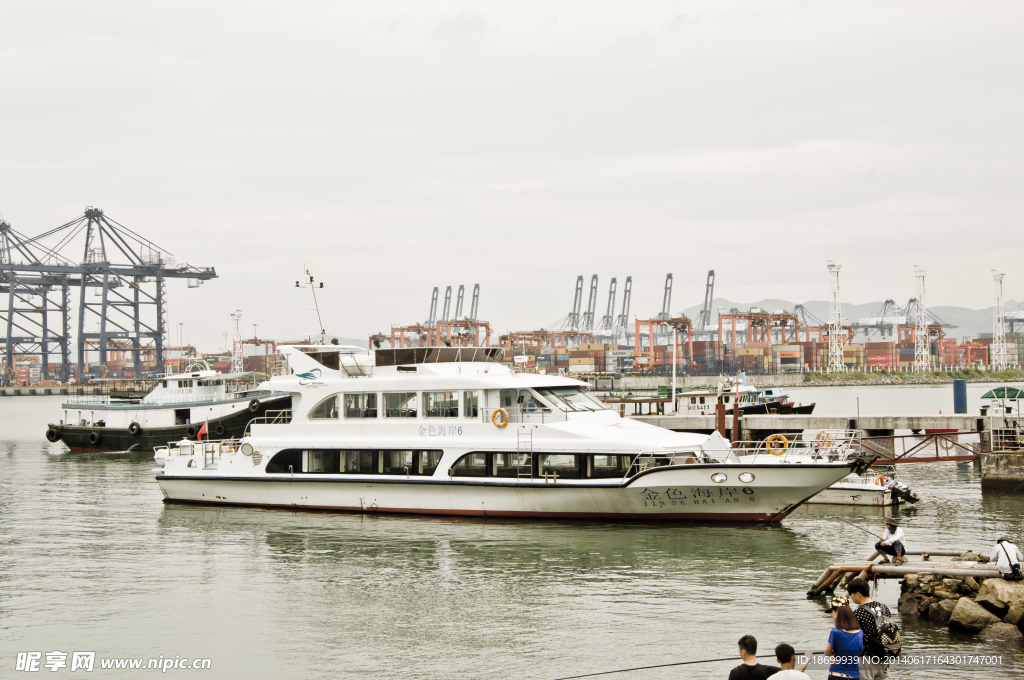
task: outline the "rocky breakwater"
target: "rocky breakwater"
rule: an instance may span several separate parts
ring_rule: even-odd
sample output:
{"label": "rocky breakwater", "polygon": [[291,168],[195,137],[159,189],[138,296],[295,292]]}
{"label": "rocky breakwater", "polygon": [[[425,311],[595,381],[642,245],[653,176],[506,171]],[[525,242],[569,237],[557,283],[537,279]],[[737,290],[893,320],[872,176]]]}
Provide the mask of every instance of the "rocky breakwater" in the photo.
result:
{"label": "rocky breakwater", "polygon": [[[902,615],[925,618],[956,631],[974,633],[989,639],[1014,641],[1024,639],[1024,582],[1007,581],[1000,578],[987,578],[980,583],[972,577],[957,578],[943,577],[930,574],[907,575],[902,582],[898,609]],[[978,556],[968,553],[960,557],[960,561],[978,562]]]}

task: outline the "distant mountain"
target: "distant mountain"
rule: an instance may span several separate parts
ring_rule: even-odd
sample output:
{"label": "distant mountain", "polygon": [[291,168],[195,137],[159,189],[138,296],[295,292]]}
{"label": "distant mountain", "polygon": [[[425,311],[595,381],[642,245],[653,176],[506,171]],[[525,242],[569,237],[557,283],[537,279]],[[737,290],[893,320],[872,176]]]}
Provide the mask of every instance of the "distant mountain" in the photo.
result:
{"label": "distant mountain", "polygon": [[[927,308],[930,313],[945,323],[957,326],[947,330],[947,335],[961,339],[965,336],[976,337],[981,333],[992,333],[993,307],[977,310],[954,306],[936,306]],[[770,312],[781,310],[793,311],[796,304],[790,301],[777,299],[765,299],[748,303],[738,303],[722,298],[715,298],[712,305],[711,324],[717,328],[718,309],[730,310],[734,308],[744,312],[753,307],[760,308]],[[883,300],[861,304],[842,303],[842,314],[845,320],[852,321],[876,316],[884,304]],[[826,323],[829,315],[829,303],[825,301],[808,301],[802,304],[810,314]],[[695,320],[701,309],[702,304],[683,309],[684,314]],[[1005,303],[1004,308],[1005,313],[1013,310],[1020,304],[1016,301],[1010,300]],[[902,305],[907,301],[897,301]]]}

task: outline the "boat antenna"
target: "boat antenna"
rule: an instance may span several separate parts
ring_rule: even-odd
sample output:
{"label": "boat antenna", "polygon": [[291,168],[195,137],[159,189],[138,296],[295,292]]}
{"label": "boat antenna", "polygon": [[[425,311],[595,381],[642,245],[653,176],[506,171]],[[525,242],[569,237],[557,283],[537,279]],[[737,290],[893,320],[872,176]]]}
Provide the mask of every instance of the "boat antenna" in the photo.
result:
{"label": "boat antenna", "polygon": [[[310,273],[309,269],[305,269],[305,273],[309,280],[302,285],[301,286],[299,281],[295,282],[296,287],[308,287],[312,292],[315,307],[318,319],[318,323],[321,327],[321,335],[325,337],[325,330],[323,326],[322,320],[316,297],[316,291],[317,287],[315,284],[314,278]],[[319,288],[323,289],[324,285],[323,282],[319,282]]]}

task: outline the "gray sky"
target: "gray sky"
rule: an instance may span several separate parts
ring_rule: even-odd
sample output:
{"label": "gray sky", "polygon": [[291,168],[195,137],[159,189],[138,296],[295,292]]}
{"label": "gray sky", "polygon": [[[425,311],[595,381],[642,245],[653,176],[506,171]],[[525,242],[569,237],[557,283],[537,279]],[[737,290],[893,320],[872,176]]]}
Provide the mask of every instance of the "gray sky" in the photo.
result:
{"label": "gray sky", "polygon": [[610,276],[634,278],[633,314],[657,313],[665,272],[675,273],[674,309],[700,302],[706,269],[717,269],[717,294],[735,300],[827,298],[827,258],[842,263],[843,298],[853,303],[914,295],[912,264],[928,268],[928,304],[991,306],[991,268],[1005,270],[1007,298],[1024,297],[1022,214],[1024,79],[1024,5],[1012,2],[305,2],[247,2],[108,2],[4,3],[0,15],[0,212],[22,233],[35,234],[64,223],[92,204],[194,265],[214,265],[222,277],[190,291],[182,284],[171,290],[171,324],[188,320],[188,339],[206,349],[219,349],[231,309],[243,309],[243,328],[282,338],[305,334],[304,302],[293,283],[304,264],[325,284],[322,306],[328,331],[351,337],[424,318],[432,286],[482,283],[481,315],[501,331],[546,325],[569,311],[576,274],[600,274],[602,304]]}

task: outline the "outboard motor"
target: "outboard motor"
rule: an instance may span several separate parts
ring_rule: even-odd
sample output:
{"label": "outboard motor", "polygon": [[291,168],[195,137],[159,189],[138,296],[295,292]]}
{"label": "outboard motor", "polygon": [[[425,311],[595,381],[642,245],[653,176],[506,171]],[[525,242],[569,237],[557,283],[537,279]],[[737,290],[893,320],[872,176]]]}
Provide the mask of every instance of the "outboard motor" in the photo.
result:
{"label": "outboard motor", "polygon": [[889,486],[891,495],[912,504],[916,503],[920,500],[918,496],[914,494],[910,488],[906,485],[893,480]]}

